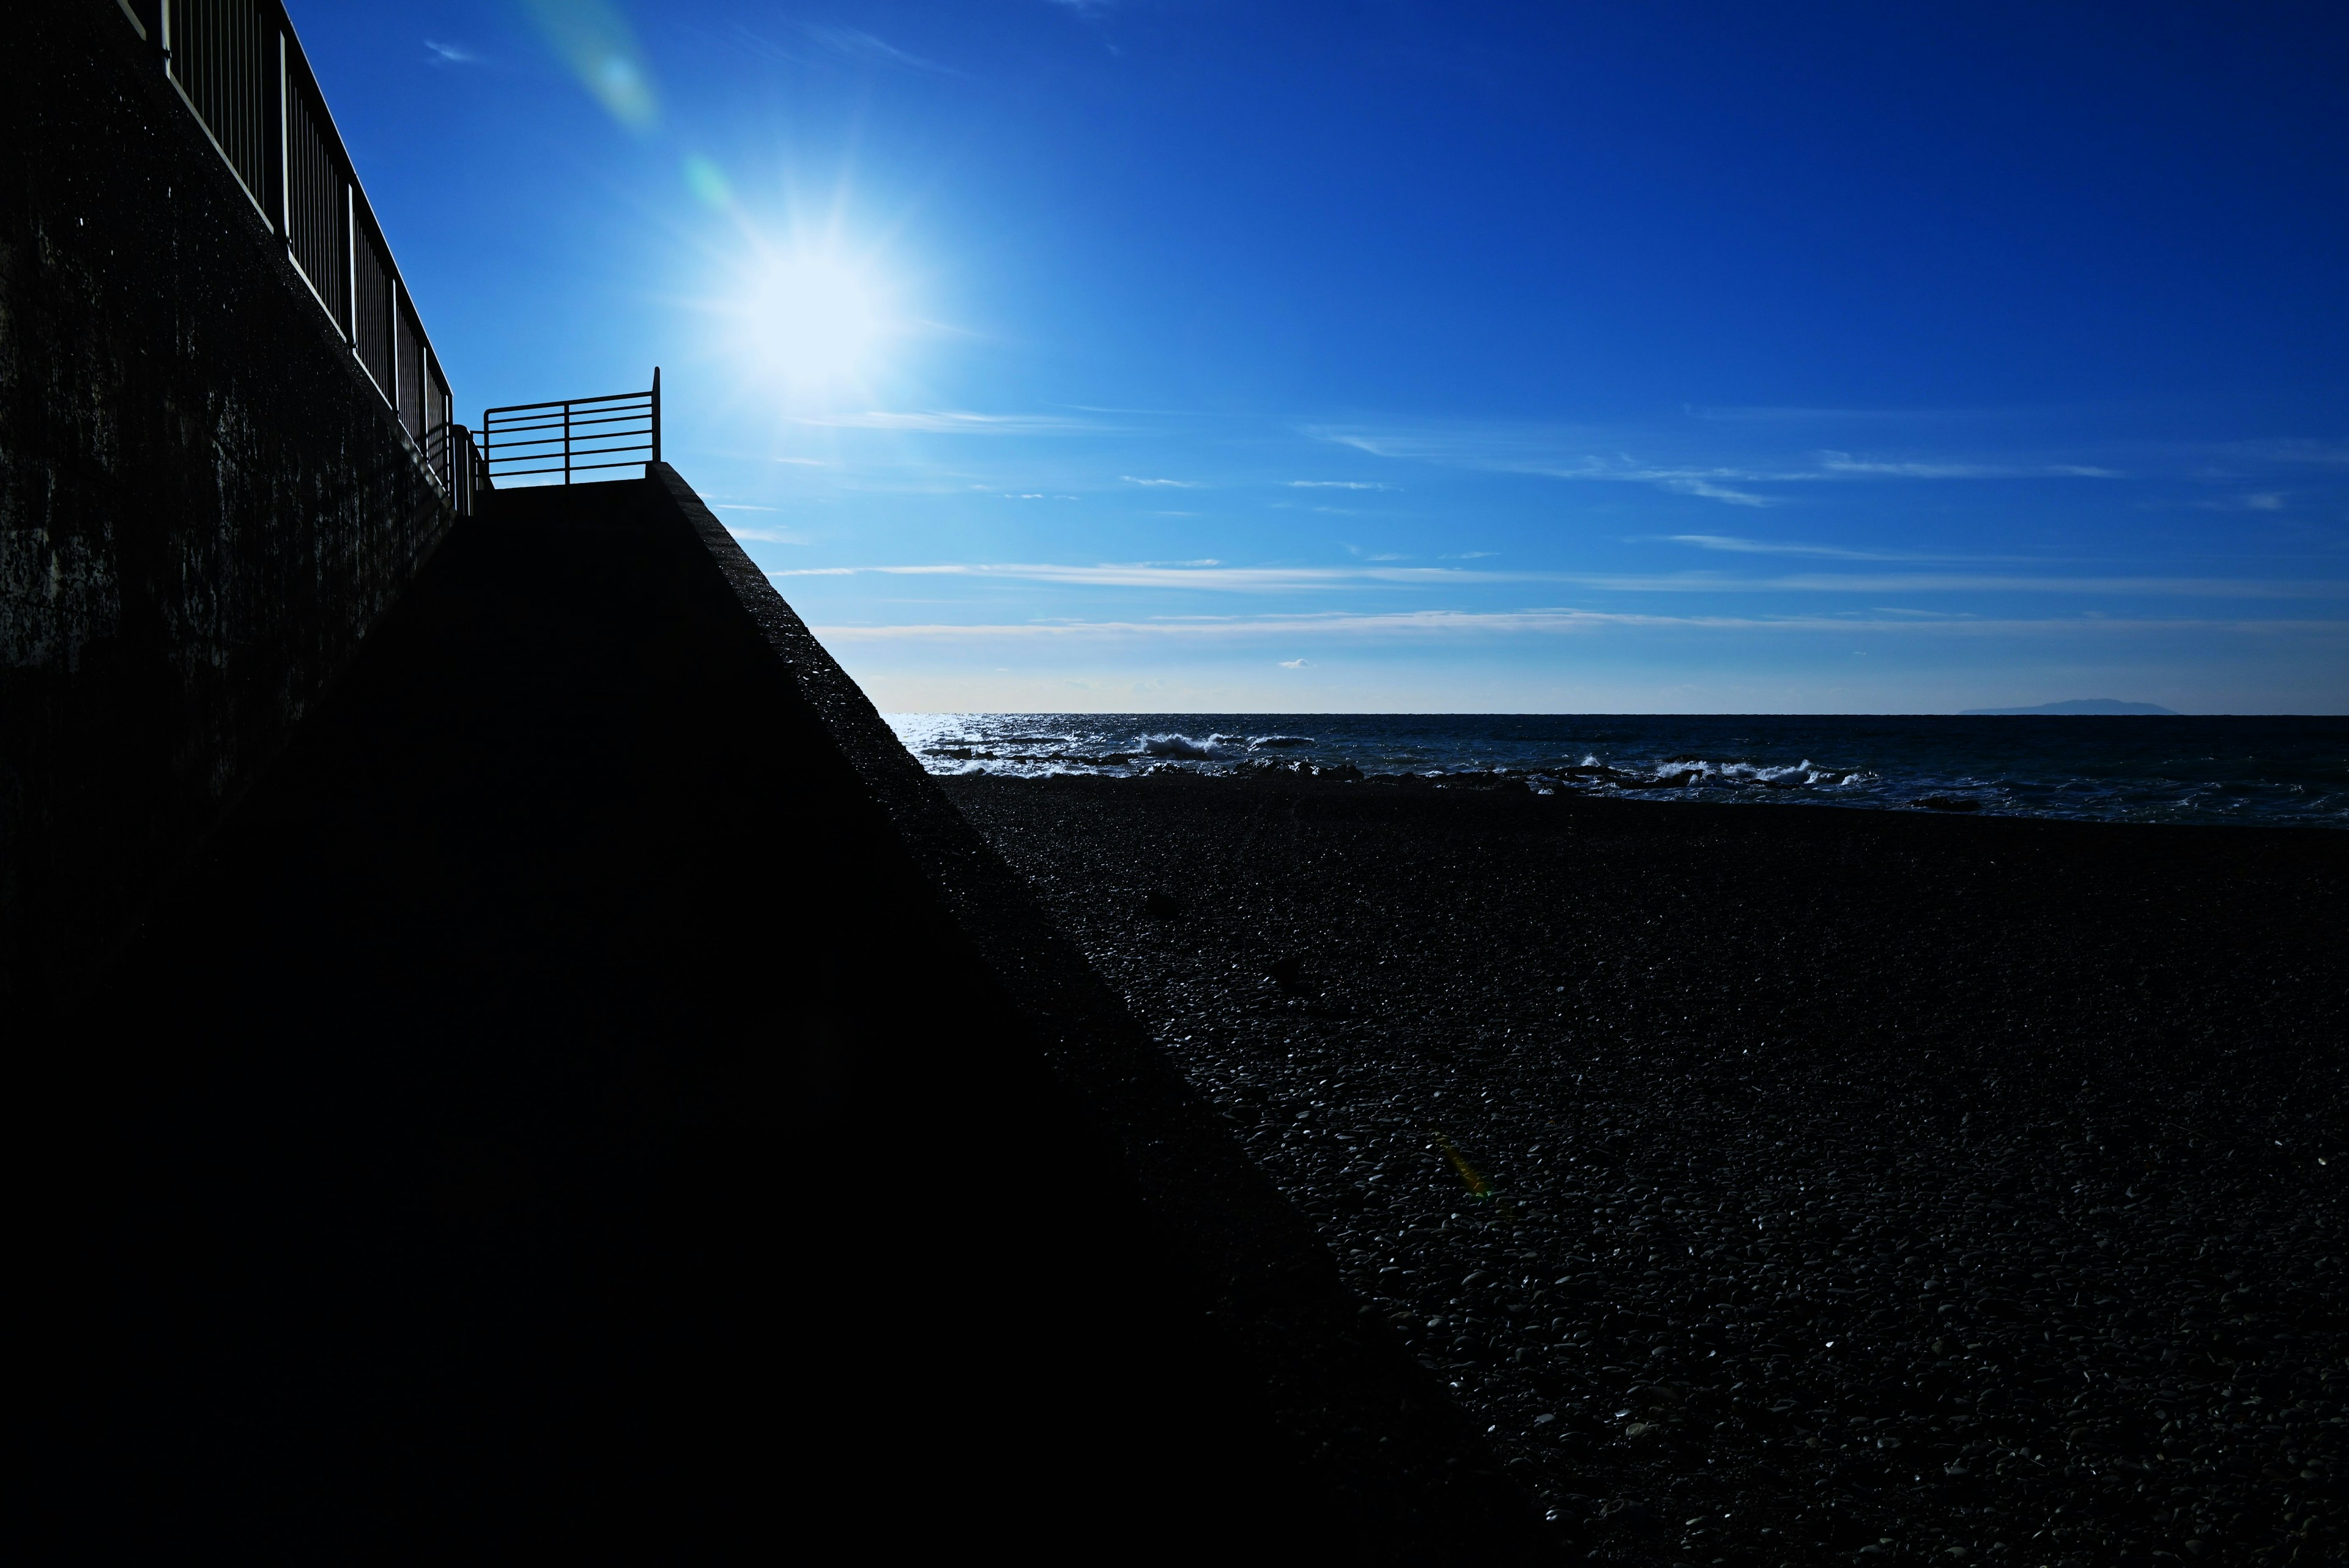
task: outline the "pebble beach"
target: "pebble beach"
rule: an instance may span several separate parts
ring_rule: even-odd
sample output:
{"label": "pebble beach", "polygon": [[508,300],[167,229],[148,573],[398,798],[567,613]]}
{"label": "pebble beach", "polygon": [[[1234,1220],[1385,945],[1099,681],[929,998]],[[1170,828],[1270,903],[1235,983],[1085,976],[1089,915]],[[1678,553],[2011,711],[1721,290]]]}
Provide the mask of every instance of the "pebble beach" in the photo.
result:
{"label": "pebble beach", "polygon": [[1659,1563],[2339,1562],[2349,1445],[2344,1057],[2349,838],[2320,830],[2164,827],[1634,801],[1297,779],[960,777],[941,781],[1328,1243],[1354,1291],[1455,1395],[1547,1520],[1564,1560]]}

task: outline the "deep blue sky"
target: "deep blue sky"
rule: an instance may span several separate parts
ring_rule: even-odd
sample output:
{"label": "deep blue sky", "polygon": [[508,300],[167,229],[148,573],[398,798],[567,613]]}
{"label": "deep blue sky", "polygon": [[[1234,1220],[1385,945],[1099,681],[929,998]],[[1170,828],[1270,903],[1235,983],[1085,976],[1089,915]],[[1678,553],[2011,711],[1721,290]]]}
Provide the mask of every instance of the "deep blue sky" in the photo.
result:
{"label": "deep blue sky", "polygon": [[624,388],[663,365],[668,453],[885,709],[1927,711],[2107,695],[2199,711],[2344,711],[2349,684],[2349,14],[2337,5],[1263,4],[1197,0],[934,0],[929,4],[295,4],[294,16],[464,407]]}

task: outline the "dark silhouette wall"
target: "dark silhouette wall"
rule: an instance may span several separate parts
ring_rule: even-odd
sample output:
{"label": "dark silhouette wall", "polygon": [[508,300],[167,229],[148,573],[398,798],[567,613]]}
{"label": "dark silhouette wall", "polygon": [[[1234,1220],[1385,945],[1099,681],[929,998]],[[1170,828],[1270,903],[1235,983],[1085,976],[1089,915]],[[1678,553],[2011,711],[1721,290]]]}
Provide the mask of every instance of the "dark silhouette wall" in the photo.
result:
{"label": "dark silhouette wall", "polygon": [[61,0],[15,11],[0,61],[0,1006],[19,1011],[69,1000],[115,947],[168,876],[284,742],[440,537],[450,519],[396,421],[252,204],[113,0]]}

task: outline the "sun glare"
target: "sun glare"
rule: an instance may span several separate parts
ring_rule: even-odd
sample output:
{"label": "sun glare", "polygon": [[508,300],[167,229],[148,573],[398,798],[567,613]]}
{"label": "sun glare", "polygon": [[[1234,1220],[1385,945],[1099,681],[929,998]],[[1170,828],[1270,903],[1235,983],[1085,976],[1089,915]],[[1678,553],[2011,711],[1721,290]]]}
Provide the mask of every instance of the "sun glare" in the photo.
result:
{"label": "sun glare", "polygon": [[802,253],[771,256],[750,276],[737,322],[741,335],[733,346],[759,377],[806,387],[856,381],[871,377],[892,329],[887,299],[872,270],[831,254]]}

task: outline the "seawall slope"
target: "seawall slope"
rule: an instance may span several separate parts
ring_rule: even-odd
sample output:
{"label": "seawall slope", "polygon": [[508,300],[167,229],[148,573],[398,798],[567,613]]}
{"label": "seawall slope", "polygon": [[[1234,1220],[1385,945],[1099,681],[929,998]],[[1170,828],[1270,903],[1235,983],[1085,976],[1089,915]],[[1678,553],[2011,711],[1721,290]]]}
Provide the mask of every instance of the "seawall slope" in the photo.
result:
{"label": "seawall slope", "polygon": [[1506,1562],[1536,1553],[1529,1516],[1452,1406],[1340,1284],[1329,1258],[927,779],[672,472],[650,480],[508,495],[456,530],[118,969],[112,996],[36,1086],[47,1323],[67,1377],[49,1415],[59,1486],[109,1549],[192,1543],[264,1562],[415,1554],[734,1557],[846,1529],[882,1546],[1015,1542],[1043,1557],[1308,1548],[1382,1562],[1444,1548]]}

